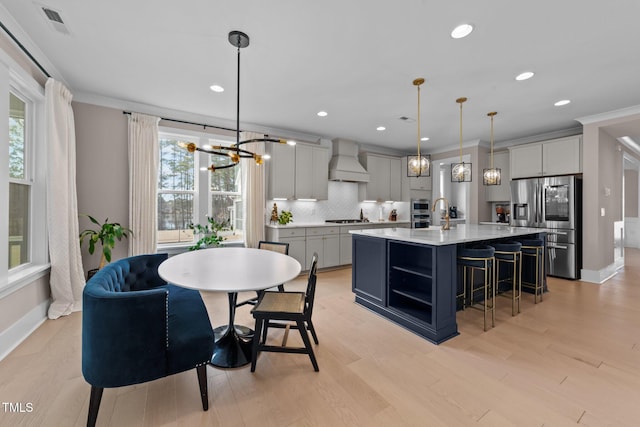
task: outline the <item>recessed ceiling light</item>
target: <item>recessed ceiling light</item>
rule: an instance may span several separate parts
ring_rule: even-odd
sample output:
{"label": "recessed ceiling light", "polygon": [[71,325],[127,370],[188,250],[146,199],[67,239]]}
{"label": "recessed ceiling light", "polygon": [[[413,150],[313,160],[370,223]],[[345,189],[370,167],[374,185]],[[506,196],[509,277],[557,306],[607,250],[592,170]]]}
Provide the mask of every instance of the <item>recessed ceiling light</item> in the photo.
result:
{"label": "recessed ceiling light", "polygon": [[517,81],[521,81],[529,79],[534,76],[534,73],[529,71],[525,72],[524,72],[515,77],[515,78]]}
{"label": "recessed ceiling light", "polygon": [[386,127],[382,126],[379,126],[375,129],[378,131],[382,131],[386,130]]}
{"label": "recessed ceiling light", "polygon": [[572,101],[564,99],[566,100],[560,100],[553,104],[556,106],[563,106],[568,104]]}
{"label": "recessed ceiling light", "polygon": [[423,137],[422,136],[421,141],[428,141],[429,139],[429,137]]}
{"label": "recessed ceiling light", "polygon": [[320,117],[325,117],[329,114],[325,111],[320,111],[316,114]]}
{"label": "recessed ceiling light", "polygon": [[215,92],[223,92],[224,90],[224,88],[218,85],[214,85],[216,84],[210,86],[210,89]]}
{"label": "recessed ceiling light", "polygon": [[463,38],[469,35],[473,30],[473,26],[470,24],[464,24],[457,26],[451,33],[451,37],[455,39]]}

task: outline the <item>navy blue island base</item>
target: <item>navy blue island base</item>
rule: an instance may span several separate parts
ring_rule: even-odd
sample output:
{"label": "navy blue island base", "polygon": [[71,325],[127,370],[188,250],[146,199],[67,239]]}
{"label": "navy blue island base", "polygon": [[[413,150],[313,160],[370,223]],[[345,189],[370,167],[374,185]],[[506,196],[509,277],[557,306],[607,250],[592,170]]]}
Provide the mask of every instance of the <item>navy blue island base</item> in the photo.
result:
{"label": "navy blue island base", "polygon": [[405,229],[395,228],[352,231],[353,246],[352,287],[357,303],[408,329],[433,343],[438,344],[458,335],[456,319],[457,268],[457,248],[462,245],[487,244],[519,238],[537,238],[545,240],[545,229],[520,228],[486,225],[461,225],[448,231],[437,229]]}

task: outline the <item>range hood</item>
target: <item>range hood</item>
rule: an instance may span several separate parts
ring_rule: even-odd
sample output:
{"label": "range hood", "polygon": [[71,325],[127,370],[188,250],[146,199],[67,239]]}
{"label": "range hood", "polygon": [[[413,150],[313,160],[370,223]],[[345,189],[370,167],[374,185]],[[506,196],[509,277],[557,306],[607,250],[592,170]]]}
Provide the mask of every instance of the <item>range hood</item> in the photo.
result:
{"label": "range hood", "polygon": [[333,156],[329,163],[329,180],[334,181],[363,182],[369,182],[369,174],[360,163],[357,158],[358,152],[358,144],[352,141],[337,139],[333,139]]}

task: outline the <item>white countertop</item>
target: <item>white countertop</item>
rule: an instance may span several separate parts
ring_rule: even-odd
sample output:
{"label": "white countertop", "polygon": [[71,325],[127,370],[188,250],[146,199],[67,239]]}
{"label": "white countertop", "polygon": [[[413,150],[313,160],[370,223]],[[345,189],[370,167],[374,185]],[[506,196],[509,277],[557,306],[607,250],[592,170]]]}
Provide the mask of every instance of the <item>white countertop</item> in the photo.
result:
{"label": "white countertop", "polygon": [[309,227],[352,226],[365,226],[376,225],[378,226],[383,225],[392,226],[395,224],[407,224],[410,222],[408,220],[404,220],[392,221],[384,220],[386,221],[371,221],[367,222],[345,223],[312,222],[305,223],[303,222],[293,222],[286,225],[276,224],[271,224],[267,223],[265,227],[274,228],[305,228]]}
{"label": "white countertop", "polygon": [[548,230],[540,228],[512,227],[505,225],[488,225],[466,224],[464,225],[458,225],[446,231],[441,230],[440,226],[433,226],[425,229],[383,228],[364,230],[353,230],[349,233],[359,235],[410,242],[415,243],[438,246],[478,241],[499,239],[545,232]]}

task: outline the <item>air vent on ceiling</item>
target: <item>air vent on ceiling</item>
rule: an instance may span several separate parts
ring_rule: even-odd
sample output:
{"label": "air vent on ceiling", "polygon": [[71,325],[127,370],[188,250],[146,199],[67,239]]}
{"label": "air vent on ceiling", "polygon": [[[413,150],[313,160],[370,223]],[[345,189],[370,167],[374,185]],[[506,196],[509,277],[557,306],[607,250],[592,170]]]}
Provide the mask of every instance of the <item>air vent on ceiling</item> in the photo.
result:
{"label": "air vent on ceiling", "polygon": [[64,24],[64,23],[60,15],[57,11],[44,7],[42,9],[49,20]]}
{"label": "air vent on ceiling", "polygon": [[398,119],[407,123],[410,123],[415,122],[415,119],[409,117],[403,116],[402,116],[398,118]]}
{"label": "air vent on ceiling", "polygon": [[45,15],[50,25],[57,31],[64,34],[70,34],[70,33],[62,18],[60,12],[46,6],[41,6],[41,9]]}

